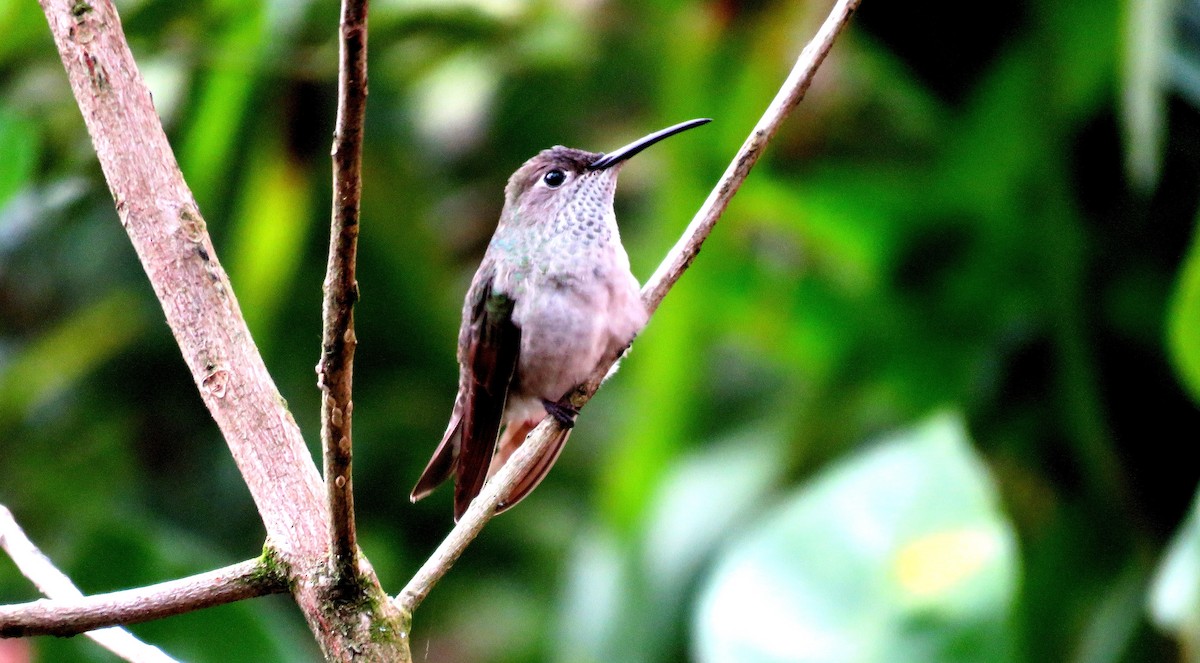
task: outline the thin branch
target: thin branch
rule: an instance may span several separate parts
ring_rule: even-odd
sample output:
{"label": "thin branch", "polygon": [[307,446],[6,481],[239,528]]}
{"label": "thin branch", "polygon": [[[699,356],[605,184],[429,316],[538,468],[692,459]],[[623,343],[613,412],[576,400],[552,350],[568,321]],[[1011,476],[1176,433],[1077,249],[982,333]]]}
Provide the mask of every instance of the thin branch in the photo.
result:
{"label": "thin branch", "polygon": [[40,635],[71,636],[118,624],[125,625],[134,624],[271,594],[285,593],[289,590],[285,579],[266,574],[260,560],[248,560],[237,564],[184,578],[148,586],[96,595],[45,599],[19,604],[0,606],[0,637],[22,637]]}
{"label": "thin branch", "polygon": [[[786,81],[682,236],[643,288],[641,297],[651,315],[698,253],[702,244],[755,163],[786,117],[803,97],[820,65],[859,4],[859,0],[838,0],[813,40],[803,49]],[[409,615],[425,599],[433,585],[441,579],[494,514],[496,507],[525,473],[543,454],[547,446],[560,430],[559,425],[552,417],[547,417],[530,435],[495,476],[488,482],[450,533],[394,600]],[[582,407],[593,395],[619,357],[610,357],[599,364],[589,379],[571,398],[575,407]]]}
{"label": "thin branch", "polygon": [[352,379],[354,354],[357,342],[354,330],[353,307],[358,298],[358,287],[355,273],[361,190],[362,137],[367,91],[367,0],[343,0],[341,7],[338,111],[333,148],[333,196],[330,244],[327,273],[324,286],[322,355],[318,367],[318,382],[322,392],[322,434],[327,501],[329,513],[330,563],[335,585],[342,586],[358,577],[358,561],[352,487]]}
{"label": "thin branch", "polygon": [[649,313],[653,314],[667,293],[671,289],[699,252],[702,244],[785,119],[803,98],[820,66],[840,33],[848,23],[861,0],[838,0],[815,36],[803,49],[783,85],[685,231],[642,289],[642,297]]}
{"label": "thin branch", "polygon": [[[0,548],[7,552],[21,572],[45,595],[57,599],[72,599],[82,597],[82,593],[73,584],[27,537],[6,507],[0,504]],[[125,629],[116,627],[89,632],[87,636],[122,659],[137,663],[168,663],[176,661],[159,649],[139,640]],[[9,612],[20,606],[0,606],[0,637],[11,637],[25,634],[19,631],[9,632],[18,624]]]}

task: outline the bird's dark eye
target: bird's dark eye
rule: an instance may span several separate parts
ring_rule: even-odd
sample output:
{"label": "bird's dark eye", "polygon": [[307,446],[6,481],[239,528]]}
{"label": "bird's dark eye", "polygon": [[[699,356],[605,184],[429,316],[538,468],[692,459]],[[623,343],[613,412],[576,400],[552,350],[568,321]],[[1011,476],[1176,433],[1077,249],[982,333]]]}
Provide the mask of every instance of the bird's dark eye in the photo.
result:
{"label": "bird's dark eye", "polygon": [[557,188],[565,182],[566,176],[562,170],[554,169],[549,171],[543,176],[543,180],[546,185],[551,188]]}

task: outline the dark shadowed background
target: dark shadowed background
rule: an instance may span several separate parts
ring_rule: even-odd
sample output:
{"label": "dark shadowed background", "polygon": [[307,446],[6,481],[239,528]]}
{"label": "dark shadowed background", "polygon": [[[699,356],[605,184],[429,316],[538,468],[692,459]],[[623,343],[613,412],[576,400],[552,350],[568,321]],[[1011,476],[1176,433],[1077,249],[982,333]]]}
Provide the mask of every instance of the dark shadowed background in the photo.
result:
{"label": "dark shadowed background", "polygon": [[[1200,473],[1190,456],[1200,438],[1200,245],[1194,242],[1200,183],[1200,7],[1194,0],[922,3],[864,0],[860,13],[680,284],[668,297],[617,375],[585,410],[569,446],[545,483],[518,508],[493,522],[417,613],[412,636],[416,660],[464,662],[584,661],[1087,662],[1198,660],[1200,648],[1200,516],[1189,516]],[[635,273],[644,281],[681,232],[828,9],[826,2],[376,1],[372,5],[355,393],[355,470],[361,543],[388,591],[396,593],[451,526],[449,489],[413,506],[406,496],[446,425],[457,379],[454,349],[461,299],[496,221],[507,176],[537,150],[559,143],[601,152],[684,118],[713,117],[714,123],[654,147],[623,170],[616,209]],[[118,590],[257,556],[264,533],[243,483],[197,393],[116,215],[40,10],[29,0],[0,0],[0,499],[84,592]],[[315,375],[327,238],[336,65],[336,2],[130,0],[119,4],[127,34],[260,349],[312,446],[319,430]],[[134,627],[135,633],[190,661],[303,661],[317,658],[310,635],[288,598],[275,596]],[[111,661],[90,640],[34,640],[40,661]],[[37,596],[6,558],[0,560],[0,603]]]}

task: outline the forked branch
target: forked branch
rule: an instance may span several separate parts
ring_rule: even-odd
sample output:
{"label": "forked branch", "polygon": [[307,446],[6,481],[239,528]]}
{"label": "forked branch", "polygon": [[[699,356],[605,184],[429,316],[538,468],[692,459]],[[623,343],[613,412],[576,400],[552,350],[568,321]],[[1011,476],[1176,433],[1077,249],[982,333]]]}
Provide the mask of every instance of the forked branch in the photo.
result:
{"label": "forked branch", "polygon": [[[652,314],[692,261],[719,218],[786,117],[803,97],[833,43],[857,8],[860,0],[839,0],[812,41],[804,48],[780,90],[679,240],[643,288],[642,297],[647,310]],[[529,436],[503,467],[485,486],[453,529],[395,600],[401,608],[411,614],[493,516],[497,506],[544,451],[560,429],[553,417],[547,417]],[[590,378],[571,398],[575,407],[582,407],[597,390],[618,357],[609,357],[598,366]]]}
{"label": "forked branch", "polygon": [[149,93],[133,58],[112,0],[40,0],[72,89],[114,200],[120,221],[139,257],[203,400],[218,425],[247,484],[271,540],[284,556],[314,557],[324,553],[326,516],[319,476],[296,423],[290,415],[254,343],[191,192],[184,180]]}
{"label": "forked branch", "polygon": [[201,395],[223,435],[260,514],[272,546],[290,570],[289,585],[325,656],[335,661],[363,657],[381,660],[409,660],[406,625],[386,600],[372,571],[364,565],[356,579],[365,596],[358,602],[336,601],[328,572],[330,518],[320,476],[296,424],[272,380],[253,341],[190,190],[183,179],[146,86],[137,69],[112,0],[39,0],[113,197],[121,221],[146,272]]}
{"label": "forked branch", "polygon": [[[407,658],[405,620],[494,514],[497,505],[546,447],[559,426],[551,417],[542,423],[475,500],[454,529],[394,602],[404,616],[382,611],[371,620],[353,605],[330,605],[317,568],[332,548],[335,579],[371,575],[370,584],[379,591],[368,566],[357,571],[350,478],[350,384],[354,342],[352,307],[358,293],[353,273],[357,233],[362,114],[365,97],[366,0],[344,0],[342,19],[342,87],[334,160],[335,195],[321,365],[327,499],[319,499],[319,479],[298,431],[256,351],[191,195],[182,179],[146,89],[136,70],[111,0],[40,0],[124,224],[145,268],[203,398],[220,427],[255,500],[271,540],[292,570],[289,582],[327,657],[344,660],[359,655],[396,659]],[[643,302],[652,313],[685,270],[787,114],[799,102],[833,42],[858,5],[858,0],[839,0],[813,41],[805,48],[784,85],[682,237],[643,289]],[[72,586],[72,603],[53,603],[54,616],[43,615],[39,632],[57,632],[49,622],[62,617],[94,626],[140,618],[126,614],[112,620],[113,604],[156,593],[184,594],[191,579],[81,600]],[[258,595],[281,589],[282,581],[250,582],[262,568],[248,562],[198,577],[230,596],[249,587]],[[617,357],[608,357],[572,398],[581,407],[596,391]],[[47,602],[6,607],[15,614],[47,607]],[[146,651],[137,660],[170,660]],[[18,538],[5,534],[6,550]],[[95,607],[106,599],[111,603],[101,611]]]}

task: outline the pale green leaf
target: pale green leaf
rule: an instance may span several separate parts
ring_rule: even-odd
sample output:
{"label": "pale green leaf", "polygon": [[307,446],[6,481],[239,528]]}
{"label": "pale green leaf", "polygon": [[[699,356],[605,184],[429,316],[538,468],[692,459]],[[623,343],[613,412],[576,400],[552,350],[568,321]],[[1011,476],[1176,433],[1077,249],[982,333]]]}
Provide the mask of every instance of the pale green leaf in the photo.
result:
{"label": "pale green leaf", "polygon": [[1166,125],[1166,108],[1167,74],[1170,52],[1175,0],[1125,0],[1124,52],[1121,82],[1121,118],[1126,150],[1126,169],[1132,182],[1144,189],[1150,189],[1157,183]]}
{"label": "pale green leaf", "polygon": [[697,661],[887,663],[951,661],[993,663],[1009,659],[1009,614],[1015,591],[1018,564],[1013,530],[1000,511],[995,489],[985,467],[974,452],[959,417],[943,413],[826,472],[769,513],[721,556],[710,578],[704,584],[694,620],[693,645]]}

